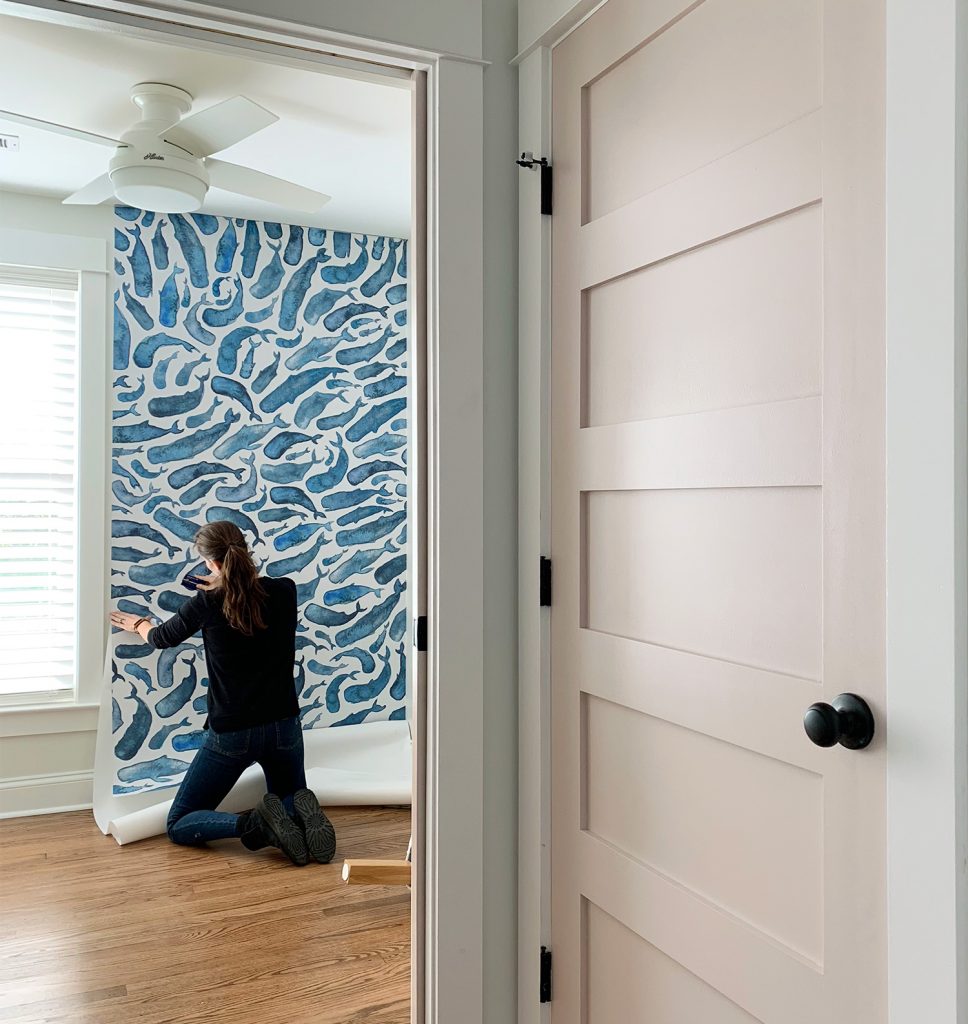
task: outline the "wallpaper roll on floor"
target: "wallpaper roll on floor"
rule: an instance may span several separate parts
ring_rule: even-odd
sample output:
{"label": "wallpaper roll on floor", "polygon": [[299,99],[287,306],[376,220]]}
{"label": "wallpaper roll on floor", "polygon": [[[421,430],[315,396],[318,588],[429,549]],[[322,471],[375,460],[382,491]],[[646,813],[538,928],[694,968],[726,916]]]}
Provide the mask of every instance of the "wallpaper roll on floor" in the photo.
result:
{"label": "wallpaper roll on floor", "polygon": [[[353,729],[321,729],[308,731],[305,736],[307,786],[312,789],[323,806],[352,805],[409,805],[411,801],[411,744],[408,723],[383,721],[365,724]],[[149,789],[139,794],[117,795],[112,792],[110,768],[110,726],[107,706],[111,698],[108,675],[106,682],[98,742],[98,762],[95,769],[94,816],[101,831],[123,845],[164,834],[171,800],[164,789]],[[265,779],[258,766],[250,766],[219,808],[236,812],[255,806],[265,791]]]}
{"label": "wallpaper roll on floor", "polygon": [[[407,244],[402,240],[203,215],[157,215],[119,206],[116,211],[112,439],[112,607],[167,618],[190,596],[179,580],[199,565],[191,541],[202,524],[225,518],[239,524],[264,575],[294,578],[300,606],[296,678],[304,729],[403,719],[406,714],[406,608]],[[114,635],[111,669],[111,787],[118,797],[177,785],[202,741],[207,682],[200,636],[171,651],[156,652],[130,635]]]}

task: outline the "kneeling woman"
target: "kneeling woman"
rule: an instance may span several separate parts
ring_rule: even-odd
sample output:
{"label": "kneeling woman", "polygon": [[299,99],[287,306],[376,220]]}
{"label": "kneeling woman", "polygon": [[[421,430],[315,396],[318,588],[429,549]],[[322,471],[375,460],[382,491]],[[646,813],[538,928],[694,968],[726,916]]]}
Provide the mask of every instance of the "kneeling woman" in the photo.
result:
{"label": "kneeling woman", "polygon": [[[178,790],[167,821],[168,835],[176,844],[198,846],[209,840],[238,837],[248,849],[277,846],[296,864],[305,865],[310,858],[328,864],[335,852],[335,830],[306,785],[302,734],[294,682],[295,638],[297,611],[294,581],[260,577],[239,528],[227,520],[204,525],[194,541],[211,574],[176,614],[157,627],[139,617],[113,611],[110,622],[117,627],[138,633],[147,643],[159,649],[178,646],[201,629],[209,677],[207,733]],[[263,768],[268,792],[257,807],[238,815],[216,810],[244,770],[255,761]]]}

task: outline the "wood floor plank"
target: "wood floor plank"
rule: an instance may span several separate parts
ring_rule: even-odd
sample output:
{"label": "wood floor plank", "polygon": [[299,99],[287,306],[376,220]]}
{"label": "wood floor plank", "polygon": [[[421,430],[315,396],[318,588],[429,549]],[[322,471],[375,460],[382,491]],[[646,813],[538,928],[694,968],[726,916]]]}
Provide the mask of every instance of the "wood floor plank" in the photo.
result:
{"label": "wood floor plank", "polygon": [[294,868],[275,849],[250,853],[231,840],[202,849],[177,848],[162,837],[123,847],[98,832],[89,811],[0,820],[0,1023],[18,1024],[248,1024],[405,1024],[409,1021],[410,895],[394,887],[347,888],[339,877],[343,858],[399,858],[404,854],[411,829],[406,809],[342,808],[330,812],[339,836],[336,864]]}

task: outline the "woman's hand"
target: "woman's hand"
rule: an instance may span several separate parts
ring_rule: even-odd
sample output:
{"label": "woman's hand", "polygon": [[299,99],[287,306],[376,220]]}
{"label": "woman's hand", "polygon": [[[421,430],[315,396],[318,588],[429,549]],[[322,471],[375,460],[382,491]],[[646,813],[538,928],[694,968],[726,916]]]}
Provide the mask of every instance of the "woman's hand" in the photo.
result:
{"label": "woman's hand", "polygon": [[217,587],[219,580],[219,576],[215,574],[193,574],[194,579],[197,580],[197,589],[203,591],[211,591]]}
{"label": "woman's hand", "polygon": [[144,617],[117,611],[112,611],[109,618],[112,625],[120,629],[130,632],[137,632],[136,625],[139,621],[144,621]]}
{"label": "woman's hand", "polygon": [[109,618],[112,625],[125,631],[137,633],[147,643],[149,634],[153,627],[153,623],[147,617],[116,611],[111,611]]}

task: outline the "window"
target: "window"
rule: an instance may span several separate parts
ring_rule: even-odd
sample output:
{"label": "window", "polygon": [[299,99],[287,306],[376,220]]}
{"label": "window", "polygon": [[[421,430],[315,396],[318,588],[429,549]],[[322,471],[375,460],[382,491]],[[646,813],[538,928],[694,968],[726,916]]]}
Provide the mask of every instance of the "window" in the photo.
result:
{"label": "window", "polygon": [[75,691],[77,635],[76,610],[78,335],[78,275],[58,270],[39,270],[0,265],[0,705],[72,699]]}

